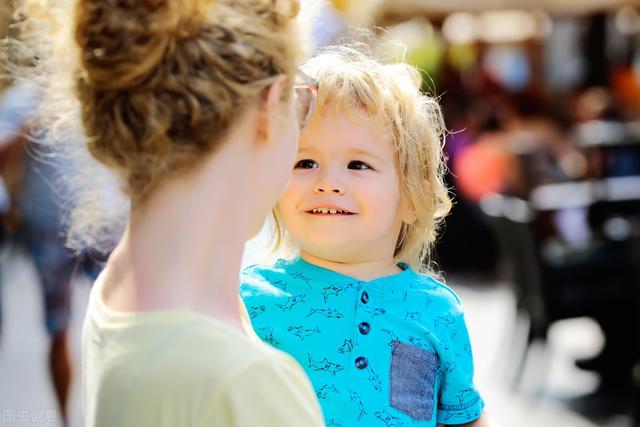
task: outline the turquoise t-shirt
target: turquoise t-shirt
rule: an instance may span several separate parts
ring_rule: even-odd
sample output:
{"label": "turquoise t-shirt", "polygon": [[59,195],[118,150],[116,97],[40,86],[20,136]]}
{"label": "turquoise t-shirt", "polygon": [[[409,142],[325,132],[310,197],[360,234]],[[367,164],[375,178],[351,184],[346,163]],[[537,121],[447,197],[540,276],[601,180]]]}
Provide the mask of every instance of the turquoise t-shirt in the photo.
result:
{"label": "turquoise t-shirt", "polygon": [[327,425],[332,427],[365,426],[430,426],[468,423],[480,417],[484,403],[473,383],[473,364],[471,348],[460,301],[451,289],[430,277],[416,273],[404,264],[400,273],[365,282],[308,263],[299,258],[291,261],[280,260],[273,267],[253,266],[246,269],[241,275],[241,293],[255,330],[263,340],[292,355],[303,367],[311,380],[323,410]]}

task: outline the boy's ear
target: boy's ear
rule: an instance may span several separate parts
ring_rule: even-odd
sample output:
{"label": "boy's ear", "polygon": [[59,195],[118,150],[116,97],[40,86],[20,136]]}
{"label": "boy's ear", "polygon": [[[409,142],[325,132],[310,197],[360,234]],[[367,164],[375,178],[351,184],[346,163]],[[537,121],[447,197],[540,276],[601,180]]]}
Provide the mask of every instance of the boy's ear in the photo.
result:
{"label": "boy's ear", "polygon": [[401,221],[407,224],[413,224],[417,219],[417,215],[414,208],[413,208],[409,202],[403,202],[401,206]]}
{"label": "boy's ear", "polygon": [[286,83],[286,79],[284,75],[277,75],[270,86],[264,89],[259,101],[257,130],[258,136],[258,141],[263,142],[269,142],[272,134],[274,132],[283,97],[283,93]]}

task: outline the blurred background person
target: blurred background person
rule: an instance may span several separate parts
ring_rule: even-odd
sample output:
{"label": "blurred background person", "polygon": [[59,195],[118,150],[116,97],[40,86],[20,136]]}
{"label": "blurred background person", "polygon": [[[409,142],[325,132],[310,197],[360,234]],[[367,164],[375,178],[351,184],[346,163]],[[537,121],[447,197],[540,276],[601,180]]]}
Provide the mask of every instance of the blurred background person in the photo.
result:
{"label": "blurred background person", "polygon": [[66,232],[69,220],[68,213],[73,201],[72,195],[64,185],[66,177],[74,173],[73,162],[53,150],[44,148],[35,141],[42,137],[41,130],[30,128],[27,123],[36,109],[40,98],[34,87],[19,85],[7,88],[0,97],[0,144],[2,148],[0,162],[7,177],[9,206],[3,217],[4,232],[12,244],[21,247],[33,263],[41,285],[44,324],[50,338],[48,361],[50,376],[63,422],[67,420],[67,405],[72,373],[68,342],[69,338],[68,329],[71,312],[72,279],[77,271],[85,271],[93,281],[101,268],[101,257],[87,253],[77,253],[66,246]]}
{"label": "blurred background person", "polygon": [[[65,185],[65,179],[75,171],[72,160],[51,148],[46,148],[38,143],[46,130],[32,127],[30,121],[36,113],[41,98],[35,85],[19,84],[4,88],[0,95],[0,182],[6,196],[1,214],[2,244],[11,246],[12,251],[23,251],[35,267],[41,291],[41,302],[33,301],[34,305],[41,306],[45,329],[49,338],[47,364],[50,378],[62,423],[67,424],[68,400],[73,371],[69,347],[69,324],[71,313],[71,296],[74,274],[79,271],[86,272],[92,281],[100,270],[104,257],[96,253],[73,251],[66,246],[66,232],[69,221],[69,212],[74,202],[73,195]],[[2,336],[2,310],[0,310],[0,340]],[[0,302],[2,302],[2,284],[0,280]],[[9,10],[8,5],[3,5],[6,14]],[[3,257],[0,263],[8,259]]]}

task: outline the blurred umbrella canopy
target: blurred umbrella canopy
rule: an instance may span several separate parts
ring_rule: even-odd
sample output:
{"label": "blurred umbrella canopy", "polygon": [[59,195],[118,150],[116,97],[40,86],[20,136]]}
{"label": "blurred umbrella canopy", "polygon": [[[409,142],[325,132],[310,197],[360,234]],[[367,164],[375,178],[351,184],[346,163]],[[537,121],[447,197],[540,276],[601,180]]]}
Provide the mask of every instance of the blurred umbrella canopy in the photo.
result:
{"label": "blurred umbrella canopy", "polygon": [[509,9],[542,9],[554,13],[568,13],[579,14],[618,8],[624,6],[640,5],[640,1],[634,0],[472,0],[449,0],[445,1],[437,0],[385,0],[381,6],[381,11],[389,13],[404,13],[413,15],[418,13],[435,15],[440,14],[447,14],[460,11],[479,11]]}
{"label": "blurred umbrella canopy", "polygon": [[531,9],[542,10],[555,14],[565,14],[578,15],[619,8],[626,6],[640,6],[640,0],[445,0],[337,0],[332,0],[333,5],[351,21],[356,24],[364,24],[366,20],[374,19],[378,25],[387,25],[407,20],[419,15],[427,16],[432,18],[443,17],[454,12],[476,12],[494,10],[517,9]]}

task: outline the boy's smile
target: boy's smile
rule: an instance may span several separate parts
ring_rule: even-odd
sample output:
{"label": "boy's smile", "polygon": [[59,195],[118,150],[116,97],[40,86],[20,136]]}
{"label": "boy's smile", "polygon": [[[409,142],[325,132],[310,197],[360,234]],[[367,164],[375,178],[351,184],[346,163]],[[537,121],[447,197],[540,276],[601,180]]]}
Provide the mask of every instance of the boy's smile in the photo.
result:
{"label": "boy's smile", "polygon": [[330,111],[314,118],[310,125],[303,131],[292,177],[279,202],[278,207],[286,227],[300,246],[301,251],[333,261],[352,262],[387,256],[392,259],[402,220],[400,186],[395,164],[394,146],[389,137],[385,137],[363,113],[356,111],[346,113]]}
{"label": "boy's smile", "polygon": [[356,213],[334,206],[330,205],[324,205],[324,206],[311,209],[306,211],[309,214],[322,216],[345,215],[355,215]]}

